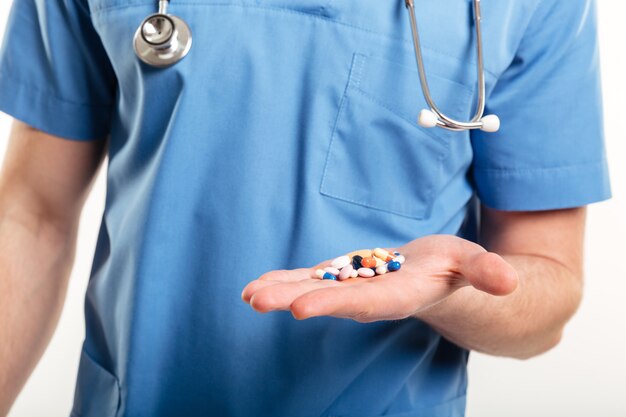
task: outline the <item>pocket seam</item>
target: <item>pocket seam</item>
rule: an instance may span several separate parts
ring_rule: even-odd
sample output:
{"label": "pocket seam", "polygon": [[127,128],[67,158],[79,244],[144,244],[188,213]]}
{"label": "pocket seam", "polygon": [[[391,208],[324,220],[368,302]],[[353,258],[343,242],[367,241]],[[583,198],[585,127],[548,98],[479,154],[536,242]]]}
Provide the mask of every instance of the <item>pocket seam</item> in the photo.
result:
{"label": "pocket seam", "polygon": [[[114,388],[116,393],[115,397],[117,400],[117,404],[115,404],[115,408],[112,407],[112,416],[117,416],[120,408],[121,400],[121,386],[118,377],[112,372],[107,369],[94,359],[92,355],[83,347],[81,351],[81,355],[83,355],[90,362],[90,366],[96,368],[98,372],[102,373],[109,377],[113,379],[115,386]],[[83,410],[80,412],[76,409],[75,398],[74,403],[70,412],[70,417],[83,417],[84,415]],[[78,378],[76,383],[78,384],[82,381]],[[76,388],[78,391],[78,386]]]}
{"label": "pocket seam", "polygon": [[118,391],[120,391],[121,387],[118,379],[116,375],[112,372],[107,369],[98,362],[93,357],[87,350],[83,348],[83,351],[89,360],[104,372],[113,378],[116,384]]}
{"label": "pocket seam", "polygon": [[[348,93],[353,81],[354,76],[357,80],[357,85],[359,84],[365,59],[364,55],[355,53],[353,55],[349,74],[347,84],[342,95],[337,115],[334,122],[329,145],[327,150],[319,192],[324,195],[335,198],[340,198],[323,193],[324,186],[326,179],[328,165],[331,155],[332,147],[336,136],[336,132],[339,122],[344,111],[346,101]],[[354,200],[353,203],[357,203]]]}
{"label": "pocket seam", "polygon": [[[417,121],[406,117],[403,111],[396,107],[392,106],[381,99],[361,85],[363,77],[363,71],[366,66],[373,63],[392,65],[402,69],[404,71],[416,72],[415,67],[409,67],[394,60],[382,57],[362,54],[357,52],[353,55],[360,57],[361,65],[359,69],[359,78],[357,83],[353,84],[348,83],[347,90],[354,89],[362,94],[377,105],[385,108],[398,117],[409,123],[416,131],[427,135],[436,140],[449,149],[449,144],[450,138],[437,133],[446,131],[442,129],[436,129],[424,128],[418,125]],[[473,93],[473,89],[462,83],[436,74],[431,74],[430,77],[443,82],[453,84],[470,100]],[[418,89],[414,94],[419,94]]]}
{"label": "pocket seam", "polygon": [[[467,392],[456,396],[452,398],[436,404],[425,406],[419,406],[416,408],[407,411],[399,412],[395,412],[391,414],[386,414],[376,415],[376,417],[406,417],[427,416],[432,412],[443,407],[449,407],[454,404],[460,401],[467,401]],[[324,417],[352,417],[351,414],[327,414],[329,415],[324,415]],[[373,417],[372,415],[367,417]]]}
{"label": "pocket seam", "polygon": [[446,152],[449,148],[449,141],[433,132],[432,129],[428,129],[422,128],[417,125],[412,120],[408,119],[400,113],[400,111],[396,110],[371,94],[360,88],[355,86],[354,88],[356,92],[380,106],[407,123],[418,131],[427,135],[437,141],[437,143],[446,148]]}
{"label": "pocket seam", "polygon": [[[414,215],[411,215],[406,213],[378,207],[373,206],[368,203],[353,199],[343,196],[332,194],[327,191],[320,191],[321,194],[331,198],[355,204],[370,209],[388,213],[411,219],[417,220],[421,220],[425,218],[430,210],[426,207],[418,213]],[[427,198],[431,199],[433,190],[432,187],[429,187],[426,193]]]}
{"label": "pocket seam", "polygon": [[[366,208],[396,215],[415,220],[422,220],[428,216],[432,208],[432,204],[424,207],[414,214],[409,214],[405,212],[374,206],[366,202],[335,194],[324,189],[326,178],[328,164],[332,153],[332,146],[336,136],[335,133],[339,119],[340,120],[345,108],[345,103],[350,100],[345,92],[340,107],[328,149],[319,191],[322,195],[342,201],[358,205]],[[437,138],[438,144],[444,148],[438,155],[438,160],[441,161],[445,158],[446,152],[448,148],[447,144],[440,143],[441,138]],[[432,186],[428,186],[424,194],[428,200],[432,200],[434,190]],[[395,112],[391,112],[394,116],[399,117]],[[400,118],[404,121],[407,119]],[[390,111],[389,109],[385,108],[386,110]]]}
{"label": "pocket seam", "polygon": [[[350,92],[352,91],[388,112],[394,117],[409,125],[418,134],[424,134],[433,140],[436,146],[440,148],[440,152],[437,152],[437,159],[440,165],[449,152],[450,145],[447,139],[420,127],[380,100],[360,87],[363,76],[363,71],[369,56],[356,52],[353,56],[347,83],[341,98],[338,111],[333,126],[324,164],[322,178],[319,189],[319,193],[327,197],[357,205],[365,208],[395,215],[414,220],[423,220],[431,214],[433,203],[425,205],[422,208],[411,213],[372,205],[370,203],[334,193],[327,190],[326,184],[329,164],[332,156],[333,145],[336,139],[339,122],[345,112],[346,105],[350,99]],[[425,199],[432,202],[434,191],[434,185],[429,184],[424,190]]]}

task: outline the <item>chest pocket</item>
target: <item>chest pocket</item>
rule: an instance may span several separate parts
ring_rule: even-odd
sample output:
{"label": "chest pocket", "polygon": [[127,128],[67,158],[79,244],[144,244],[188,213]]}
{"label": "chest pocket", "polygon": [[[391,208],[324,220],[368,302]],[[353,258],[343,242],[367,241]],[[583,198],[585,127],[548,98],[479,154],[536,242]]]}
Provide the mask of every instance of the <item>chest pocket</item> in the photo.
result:
{"label": "chest pocket", "polygon": [[[448,153],[450,140],[463,140],[463,133],[447,131],[439,128],[426,130],[417,125],[416,119],[420,110],[427,107],[422,95],[416,66],[410,67],[382,58],[356,53],[353,57],[350,74],[330,142],[320,188],[321,194],[341,201],[414,219],[428,218],[434,200],[444,181],[444,161]],[[464,85],[438,76],[429,71],[428,82],[434,98],[444,111],[454,117],[467,118],[472,102],[472,91]]]}

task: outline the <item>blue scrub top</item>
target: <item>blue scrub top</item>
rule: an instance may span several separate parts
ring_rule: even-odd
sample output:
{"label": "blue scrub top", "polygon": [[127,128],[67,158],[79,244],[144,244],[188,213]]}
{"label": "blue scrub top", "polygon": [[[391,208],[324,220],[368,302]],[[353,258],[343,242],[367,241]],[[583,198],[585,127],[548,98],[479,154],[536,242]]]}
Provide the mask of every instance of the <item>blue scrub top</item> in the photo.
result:
{"label": "blue scrub top", "polygon": [[[268,270],[308,266],[359,247],[395,247],[421,236],[437,233],[460,234],[475,195],[486,205],[501,210],[542,210],[580,206],[610,197],[604,149],[594,2],[579,0],[482,1],[488,112],[500,115],[502,130],[494,134],[424,130],[414,123],[420,109],[426,107],[419,86],[404,1],[358,0],[172,0],[169,11],[188,21],[195,38],[189,56],[168,69],[153,69],[139,62],[132,49],[133,34],[143,19],[157,8],[156,0],[14,0],[0,62],[0,109],[44,131],[72,140],[96,140],[109,136],[107,200],[86,300],[86,332],[73,411],[73,416],[256,416],[427,417],[464,415],[468,352],[444,340],[425,323],[412,319],[364,324],[328,316],[297,322],[288,311],[260,315],[239,299],[244,285]],[[417,0],[416,4],[429,83],[438,105],[452,117],[470,118],[476,98],[475,45],[469,0]]]}

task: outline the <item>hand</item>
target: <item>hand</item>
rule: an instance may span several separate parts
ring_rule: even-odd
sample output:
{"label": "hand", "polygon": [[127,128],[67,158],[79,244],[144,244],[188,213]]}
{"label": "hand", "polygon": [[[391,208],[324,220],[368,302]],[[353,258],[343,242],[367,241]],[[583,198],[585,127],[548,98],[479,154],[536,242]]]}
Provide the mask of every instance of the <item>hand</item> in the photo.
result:
{"label": "hand", "polygon": [[[440,302],[460,288],[470,285],[479,290],[497,296],[510,294],[517,288],[518,280],[517,274],[513,267],[497,254],[488,252],[479,245],[455,236],[443,235],[435,235],[417,239],[398,249],[407,259],[400,270],[371,278],[355,278],[342,281],[324,280],[314,277],[315,268],[272,271],[249,283],[242,292],[242,299],[259,312],[264,313],[276,310],[290,310],[296,320],[325,315],[352,319],[361,322],[402,319],[414,315]],[[328,260],[320,265],[329,266]]]}

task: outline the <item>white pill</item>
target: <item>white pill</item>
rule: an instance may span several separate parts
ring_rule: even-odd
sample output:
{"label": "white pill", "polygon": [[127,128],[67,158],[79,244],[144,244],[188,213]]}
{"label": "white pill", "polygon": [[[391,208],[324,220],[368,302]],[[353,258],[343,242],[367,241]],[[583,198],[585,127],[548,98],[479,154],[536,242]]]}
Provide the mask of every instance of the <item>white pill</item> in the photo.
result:
{"label": "white pill", "polygon": [[353,269],[350,276],[352,278],[357,278],[358,276],[358,272],[357,270],[353,268]]}
{"label": "white pill", "polygon": [[373,270],[369,268],[359,268],[358,271],[358,275],[366,278],[373,277],[375,274],[374,270]]}
{"label": "white pill", "polygon": [[344,267],[341,270],[338,277],[340,281],[351,277],[352,274],[354,270],[353,266],[350,264],[349,264]]}
{"label": "white pill", "polygon": [[315,272],[315,276],[321,279],[322,279],[325,272],[325,271],[321,269],[317,269]]}
{"label": "white pill", "polygon": [[349,257],[347,256],[341,256],[331,261],[331,266],[338,269],[341,269],[352,262]]}
{"label": "white pill", "polygon": [[339,269],[331,267],[327,267],[323,269],[325,270],[324,271],[329,273],[335,276],[338,276],[340,272]]}
{"label": "white pill", "polygon": [[399,255],[397,256],[396,256],[394,260],[400,263],[401,264],[403,264],[405,261],[405,257],[403,255]]}
{"label": "white pill", "polygon": [[380,275],[383,275],[387,273],[388,271],[387,265],[385,264],[386,265],[382,265],[376,268],[376,273]]}

